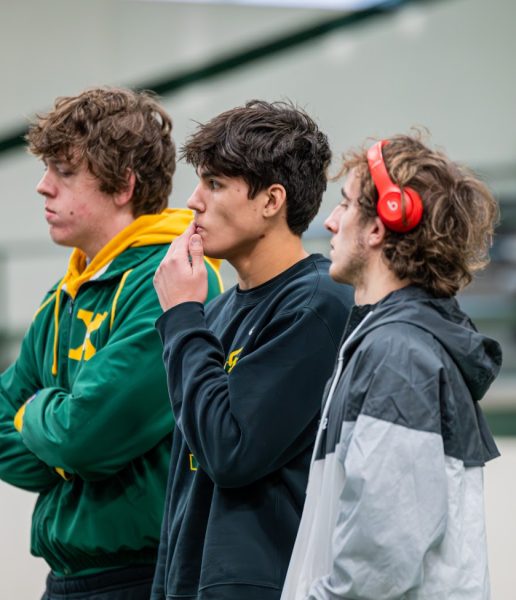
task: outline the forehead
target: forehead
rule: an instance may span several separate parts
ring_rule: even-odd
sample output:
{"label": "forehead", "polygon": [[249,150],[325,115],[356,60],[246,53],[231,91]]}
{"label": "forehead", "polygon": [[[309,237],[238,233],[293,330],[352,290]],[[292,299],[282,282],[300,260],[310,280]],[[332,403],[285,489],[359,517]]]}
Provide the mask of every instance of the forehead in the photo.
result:
{"label": "forehead", "polygon": [[45,163],[66,164],[73,166],[77,168],[82,166],[82,164],[87,162],[81,150],[71,147],[58,149],[48,154],[43,155],[42,159]]}
{"label": "forehead", "polygon": [[197,175],[201,178],[209,178],[211,177],[221,179],[236,179],[236,177],[230,176],[220,172],[216,169],[210,166],[199,166],[196,170]]}
{"label": "forehead", "polygon": [[197,170],[198,177],[204,180],[212,179],[216,179],[229,185],[233,187],[237,187],[241,188],[243,186],[248,190],[248,185],[244,178],[240,176],[227,175],[219,173],[208,167],[199,167]]}
{"label": "forehead", "polygon": [[357,174],[356,169],[352,169],[348,174],[342,188],[342,195],[346,198],[350,200],[358,200],[360,193],[360,181]]}

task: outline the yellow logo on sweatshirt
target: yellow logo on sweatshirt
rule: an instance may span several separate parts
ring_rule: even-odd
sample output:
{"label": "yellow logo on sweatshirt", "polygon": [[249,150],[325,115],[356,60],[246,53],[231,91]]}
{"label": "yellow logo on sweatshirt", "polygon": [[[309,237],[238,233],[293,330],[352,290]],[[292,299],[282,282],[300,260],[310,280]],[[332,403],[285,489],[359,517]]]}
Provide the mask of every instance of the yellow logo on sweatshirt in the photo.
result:
{"label": "yellow logo on sweatshirt", "polygon": [[193,454],[191,453],[189,453],[189,462],[190,470],[193,471],[197,471],[198,469],[198,463]]}
{"label": "yellow logo on sweatshirt", "polygon": [[99,328],[108,315],[107,312],[95,314],[91,311],[79,309],[77,315],[78,319],[82,320],[86,327],[85,337],[82,345],[74,349],[70,349],[69,354],[69,358],[80,361],[81,360],[87,361],[95,355],[96,349],[93,345],[90,339],[91,333]]}
{"label": "yellow logo on sweatshirt", "polygon": [[236,365],[237,361],[238,363],[239,356],[243,349],[243,347],[233,351],[229,354],[228,358],[224,366],[225,372],[230,373]]}

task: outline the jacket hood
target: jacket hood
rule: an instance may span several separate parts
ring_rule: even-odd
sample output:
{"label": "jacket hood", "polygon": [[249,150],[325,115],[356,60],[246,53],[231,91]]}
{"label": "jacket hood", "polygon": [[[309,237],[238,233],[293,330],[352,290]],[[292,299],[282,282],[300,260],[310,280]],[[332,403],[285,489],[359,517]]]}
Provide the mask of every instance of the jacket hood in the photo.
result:
{"label": "jacket hood", "polygon": [[121,231],[104,246],[94,258],[88,264],[86,255],[82,250],[75,248],[70,256],[68,270],[60,284],[62,288],[66,290],[70,296],[74,299],[82,284],[93,279],[96,279],[106,272],[113,260],[128,248],[170,243],[177,237],[183,233],[193,218],[193,213],[186,209],[167,209],[158,214],[143,215],[134,220],[130,225]]}
{"label": "jacket hood", "polygon": [[[124,271],[116,298],[119,295],[131,270],[125,271],[124,261],[115,261],[126,249],[146,246],[170,244],[174,239],[183,233],[193,219],[192,211],[185,209],[166,209],[158,214],[143,215],[137,218],[107,243],[89,263],[85,254],[82,250],[75,248],[70,257],[67,272],[59,283],[55,292],[54,299],[54,358],[52,368],[53,375],[57,375],[57,361],[59,330],[59,310],[61,293],[64,289],[74,300],[80,288],[86,282],[98,279],[109,270],[109,275]],[[205,259],[212,265],[217,273],[221,261],[212,259]]]}
{"label": "jacket hood", "polygon": [[428,332],[442,345],[458,366],[474,400],[481,400],[498,374],[502,363],[502,351],[498,342],[479,333],[470,319],[460,308],[455,298],[436,298],[421,288],[414,286],[409,286],[391,293],[373,307],[373,313],[361,329],[351,345],[351,348],[355,347],[370,331],[388,323],[405,322]]}

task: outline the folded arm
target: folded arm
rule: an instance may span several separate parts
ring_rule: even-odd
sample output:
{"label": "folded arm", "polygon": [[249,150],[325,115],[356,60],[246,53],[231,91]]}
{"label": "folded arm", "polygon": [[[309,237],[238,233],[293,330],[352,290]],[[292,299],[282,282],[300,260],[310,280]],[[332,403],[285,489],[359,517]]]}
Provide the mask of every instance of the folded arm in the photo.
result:
{"label": "folded arm", "polygon": [[47,490],[57,483],[60,479],[57,473],[48,465],[27,448],[14,424],[15,416],[28,399],[40,388],[41,382],[37,374],[36,361],[32,351],[33,345],[32,341],[33,331],[29,330],[22,343],[19,358],[0,377],[0,478],[10,484],[29,491],[40,492]]}
{"label": "folded arm", "polygon": [[152,448],[172,430],[172,420],[166,387],[166,381],[161,359],[161,345],[153,324],[160,311],[150,278],[144,275],[137,286],[126,287],[118,300],[118,308],[108,342],[83,364],[70,389],[59,387],[42,387],[32,402],[26,406],[21,435],[24,444],[33,454],[46,464],[87,479],[102,479],[120,470],[129,462]]}
{"label": "folded arm", "polygon": [[260,334],[259,346],[248,353],[244,350],[229,374],[224,368],[225,358],[223,348],[214,334],[207,328],[202,304],[186,301],[163,315],[157,324],[164,343],[164,357],[176,422],[191,450],[202,467],[218,485],[230,487],[246,485],[279,468],[305,449],[313,438],[306,435],[307,428],[314,428],[319,413],[322,390],[333,364],[336,348],[327,326],[316,313],[307,308],[277,315]]}

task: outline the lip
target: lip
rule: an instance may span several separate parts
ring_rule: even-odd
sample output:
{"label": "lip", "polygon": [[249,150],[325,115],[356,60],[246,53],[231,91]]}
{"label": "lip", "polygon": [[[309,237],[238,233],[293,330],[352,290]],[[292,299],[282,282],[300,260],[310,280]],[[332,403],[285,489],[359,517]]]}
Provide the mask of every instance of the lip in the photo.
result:
{"label": "lip", "polygon": [[56,212],[51,210],[46,207],[45,206],[44,215],[46,220],[48,221],[53,220],[57,213]]}

